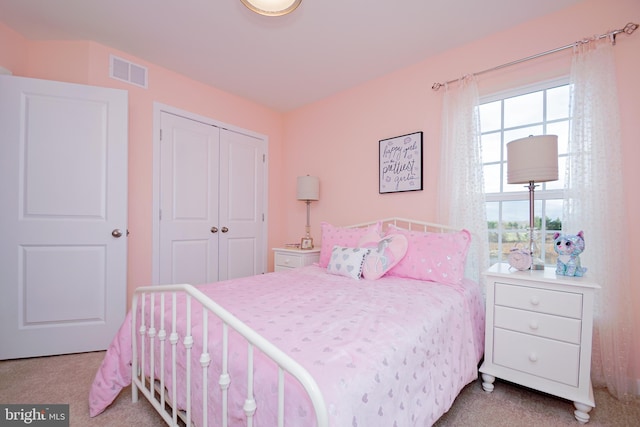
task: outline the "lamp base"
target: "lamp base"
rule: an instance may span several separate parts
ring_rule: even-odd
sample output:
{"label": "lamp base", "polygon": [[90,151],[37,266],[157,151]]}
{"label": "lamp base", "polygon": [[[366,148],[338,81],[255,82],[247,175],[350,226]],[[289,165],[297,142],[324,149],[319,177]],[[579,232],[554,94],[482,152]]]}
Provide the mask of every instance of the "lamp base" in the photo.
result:
{"label": "lamp base", "polygon": [[531,266],[531,270],[544,270],[545,266],[544,262],[539,258],[533,258],[532,264]]}

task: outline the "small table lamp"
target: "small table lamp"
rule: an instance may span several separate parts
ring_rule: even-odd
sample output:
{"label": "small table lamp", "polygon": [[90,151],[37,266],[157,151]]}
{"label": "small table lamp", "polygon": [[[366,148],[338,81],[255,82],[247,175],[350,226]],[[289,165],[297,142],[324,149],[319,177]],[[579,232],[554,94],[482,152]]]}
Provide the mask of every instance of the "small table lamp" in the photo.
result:
{"label": "small table lamp", "polygon": [[558,180],[558,152],[556,135],[542,135],[523,138],[512,141],[507,144],[507,183],[512,184],[528,184],[529,194],[529,247],[532,261],[531,270],[544,269],[544,263],[534,261],[534,200],[535,182],[545,182]]}
{"label": "small table lamp", "polygon": [[310,202],[319,200],[319,181],[318,177],[306,175],[308,176],[302,176],[297,178],[297,199],[306,202],[307,208],[306,232],[304,237],[301,240],[301,249],[313,249],[313,240],[310,235]]}

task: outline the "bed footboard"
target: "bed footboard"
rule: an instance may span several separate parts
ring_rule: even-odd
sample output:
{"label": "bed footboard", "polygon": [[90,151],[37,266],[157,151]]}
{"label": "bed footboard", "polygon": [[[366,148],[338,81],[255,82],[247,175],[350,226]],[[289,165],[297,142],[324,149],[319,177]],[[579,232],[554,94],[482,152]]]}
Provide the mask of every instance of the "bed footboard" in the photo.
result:
{"label": "bed footboard", "polygon": [[[278,413],[277,426],[284,426],[285,373],[289,374],[299,382],[307,393],[314,410],[318,427],[328,427],[328,414],[324,400],[317,384],[307,370],[282,351],[193,286],[184,284],[138,288],[133,296],[132,311],[132,400],[136,402],[140,392],[144,395],[168,424],[174,426],[195,424],[199,426],[218,425],[225,427],[229,424],[229,402],[228,389],[232,380],[229,367],[229,327],[246,340],[247,364],[246,370],[247,392],[243,407],[247,426],[252,426],[259,396],[254,396],[254,349],[258,349],[277,365]],[[216,353],[222,353],[221,372],[217,378],[210,378],[211,350],[208,340],[209,316],[216,316],[221,322],[222,349],[216,348]],[[210,400],[208,395],[216,386],[220,388],[221,396],[220,419],[208,420],[207,404]],[[202,385],[201,389],[202,397],[201,419],[194,420],[192,404],[193,394],[192,378],[198,378]],[[192,302],[196,310],[201,309],[202,322],[192,325]],[[185,390],[177,390],[178,374],[183,374],[186,385]],[[176,366],[177,351],[185,352],[184,366]],[[181,408],[170,398],[184,392]],[[179,308],[178,299],[184,299],[185,313],[178,313]],[[184,319],[184,330],[179,332],[177,319]],[[192,363],[193,357],[199,357],[199,363]],[[169,372],[170,378],[165,378],[165,372]],[[201,354],[191,354],[199,349]],[[165,315],[165,307],[170,308]]]}

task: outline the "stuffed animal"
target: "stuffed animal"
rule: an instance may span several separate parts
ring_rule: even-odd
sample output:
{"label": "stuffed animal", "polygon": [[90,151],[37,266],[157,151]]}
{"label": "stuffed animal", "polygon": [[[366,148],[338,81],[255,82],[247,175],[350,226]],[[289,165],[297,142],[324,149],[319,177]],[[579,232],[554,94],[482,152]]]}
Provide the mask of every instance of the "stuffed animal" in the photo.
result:
{"label": "stuffed animal", "polygon": [[585,244],[582,230],[576,235],[571,235],[567,234],[563,235],[557,232],[554,235],[554,248],[558,255],[556,273],[558,275],[582,277],[587,270],[587,269],[581,266],[579,255],[584,251]]}

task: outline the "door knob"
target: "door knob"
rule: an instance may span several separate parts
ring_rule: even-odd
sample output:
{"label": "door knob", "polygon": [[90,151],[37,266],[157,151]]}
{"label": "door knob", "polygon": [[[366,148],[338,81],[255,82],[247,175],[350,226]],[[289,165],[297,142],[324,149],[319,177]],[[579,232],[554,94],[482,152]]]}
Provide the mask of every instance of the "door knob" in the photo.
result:
{"label": "door knob", "polygon": [[230,230],[226,227],[222,227],[221,231],[224,233],[226,233]]}
{"label": "door knob", "polygon": [[214,226],[215,227],[211,227],[210,231],[212,232],[210,233],[216,233],[218,232],[218,228]]}
{"label": "door knob", "polygon": [[111,234],[112,234],[113,237],[118,238],[119,238],[123,235],[121,230],[119,229],[114,229]]}

